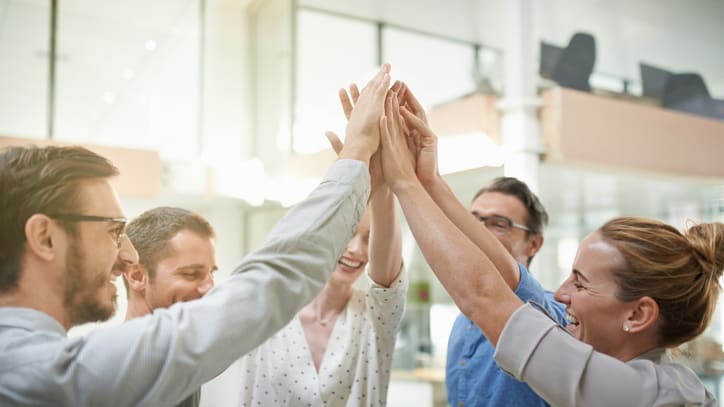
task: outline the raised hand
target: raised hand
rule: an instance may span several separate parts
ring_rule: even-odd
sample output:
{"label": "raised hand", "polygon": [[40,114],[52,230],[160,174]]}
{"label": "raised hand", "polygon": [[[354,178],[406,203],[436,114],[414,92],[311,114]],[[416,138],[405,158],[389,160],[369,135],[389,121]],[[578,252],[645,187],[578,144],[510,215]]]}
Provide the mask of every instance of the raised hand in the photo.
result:
{"label": "raised hand", "polygon": [[401,107],[400,111],[404,119],[408,129],[416,157],[416,173],[418,178],[423,185],[426,185],[434,180],[439,176],[437,150],[437,137],[432,131],[424,119],[408,110],[406,107]]}
{"label": "raised hand", "polygon": [[346,141],[340,153],[340,158],[350,158],[369,162],[371,156],[378,148],[380,135],[379,122],[384,106],[384,99],[390,83],[390,64],[384,64],[376,75],[362,90],[358,97],[357,102],[351,110],[346,130]]}
{"label": "raised hand", "polygon": [[[384,175],[383,177],[379,150],[371,156],[369,166],[371,190],[370,196],[374,194],[379,187],[385,184]],[[334,151],[339,155],[344,145],[337,135],[333,132],[327,131],[325,135]]]}
{"label": "raised hand", "polygon": [[349,94],[345,88],[339,89],[339,97],[344,113],[348,121],[350,119],[353,108],[359,98],[360,94],[359,90],[354,82],[349,88]]}
{"label": "raised hand", "polygon": [[387,184],[394,193],[407,182],[415,180],[415,157],[408,144],[407,138],[405,134],[403,121],[400,115],[400,109],[397,94],[393,91],[389,91],[386,99],[384,115],[380,118],[381,146],[381,157],[383,174]]}
{"label": "raised hand", "polygon": [[[338,94],[345,116],[349,120],[353,110],[360,96],[359,88],[354,83],[349,86],[349,92],[343,88],[339,90]],[[369,169],[371,180],[371,194],[375,192],[379,186],[384,185],[385,181],[382,172],[379,150],[370,157]],[[343,145],[337,136],[331,132],[326,132],[326,136],[337,154],[339,154]]]}
{"label": "raised hand", "polygon": [[412,113],[422,121],[426,126],[428,123],[427,117],[424,109],[417,99],[406,84],[402,82],[396,82],[395,85],[397,85],[400,90],[396,90],[394,85],[393,88],[398,93],[398,97],[401,106],[406,108],[410,113]]}

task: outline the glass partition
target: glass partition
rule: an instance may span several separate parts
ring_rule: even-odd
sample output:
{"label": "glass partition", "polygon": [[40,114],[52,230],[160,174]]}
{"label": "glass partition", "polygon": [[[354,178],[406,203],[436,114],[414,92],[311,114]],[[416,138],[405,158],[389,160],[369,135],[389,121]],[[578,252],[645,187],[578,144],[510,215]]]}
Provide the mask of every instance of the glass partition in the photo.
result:
{"label": "glass partition", "polygon": [[200,9],[198,0],[151,2],[139,0],[100,3],[92,0],[64,0],[59,3],[58,30],[58,54],[64,56],[57,65],[57,87],[55,129],[56,139],[63,141],[133,147],[158,150],[164,159],[188,159],[197,156],[199,143]]}
{"label": "glass partition", "polygon": [[[0,135],[34,138],[46,138],[48,129],[48,101],[50,29],[50,2],[45,0],[30,0],[22,1],[0,0]],[[62,64],[69,57],[61,52],[56,59]]]}

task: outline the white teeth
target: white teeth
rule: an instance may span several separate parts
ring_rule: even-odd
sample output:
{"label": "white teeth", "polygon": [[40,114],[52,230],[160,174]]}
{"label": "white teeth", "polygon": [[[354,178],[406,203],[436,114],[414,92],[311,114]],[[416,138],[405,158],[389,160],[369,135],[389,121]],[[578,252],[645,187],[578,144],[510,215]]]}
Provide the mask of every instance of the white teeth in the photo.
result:
{"label": "white teeth", "polygon": [[363,262],[358,262],[352,263],[345,261],[342,259],[340,259],[339,262],[341,264],[348,267],[355,269],[360,267],[362,263]]}
{"label": "white teeth", "polygon": [[566,314],[566,320],[571,324],[578,324],[578,323],[577,319],[573,316],[567,313]]}

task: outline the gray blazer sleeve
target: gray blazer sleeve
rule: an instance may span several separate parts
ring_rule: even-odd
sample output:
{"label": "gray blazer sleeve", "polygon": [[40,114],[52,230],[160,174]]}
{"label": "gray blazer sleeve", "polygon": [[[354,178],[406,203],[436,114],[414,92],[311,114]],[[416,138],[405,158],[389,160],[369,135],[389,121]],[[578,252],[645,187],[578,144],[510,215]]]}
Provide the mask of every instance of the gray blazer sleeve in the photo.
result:
{"label": "gray blazer sleeve", "polygon": [[339,160],[332,166],[322,182],[306,200],[293,209],[278,224],[262,247],[244,259],[229,278],[199,300],[176,304],[171,307],[108,329],[97,330],[83,338],[66,339],[59,344],[50,366],[26,366],[31,372],[15,371],[20,378],[38,378],[36,392],[52,396],[54,405],[95,406],[171,406],[180,402],[243,355],[253,349],[286,324],[302,306],[312,300],[330,274],[352,235],[365,207],[369,191],[369,177],[367,168],[361,161]]}
{"label": "gray blazer sleeve", "polygon": [[525,382],[552,406],[584,406],[588,407],[607,406],[716,406],[716,401],[693,372],[684,366],[674,363],[655,363],[649,360],[636,359],[626,363],[596,351],[589,345],[578,340],[567,333],[555,322],[528,303],[517,310],[508,321],[501,334],[495,354],[495,360],[501,368],[517,379]]}

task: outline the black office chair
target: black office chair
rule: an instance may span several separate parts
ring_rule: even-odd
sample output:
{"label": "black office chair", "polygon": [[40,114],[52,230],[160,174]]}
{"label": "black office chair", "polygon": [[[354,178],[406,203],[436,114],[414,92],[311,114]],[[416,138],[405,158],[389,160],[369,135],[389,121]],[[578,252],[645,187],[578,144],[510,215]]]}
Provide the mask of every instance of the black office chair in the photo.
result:
{"label": "black office chair", "polygon": [[642,93],[644,97],[648,97],[657,100],[661,105],[661,102],[666,84],[673,72],[644,63],[639,63],[642,86]]}
{"label": "black office chair", "polygon": [[541,41],[540,46],[540,60],[539,73],[541,77],[552,80],[555,72],[556,66],[563,52],[564,48]]}
{"label": "black office chair", "polygon": [[683,73],[679,74],[672,74],[667,82],[662,95],[662,106],[675,110],[708,117],[713,118],[723,118],[718,116],[716,102],[710,95],[702,77],[696,73]]}
{"label": "black office chair", "polygon": [[558,61],[552,78],[561,86],[575,89],[583,91],[591,91],[589,79],[594,67],[596,55],[595,39],[591,34],[579,32],[573,35],[567,46],[563,51]]}

